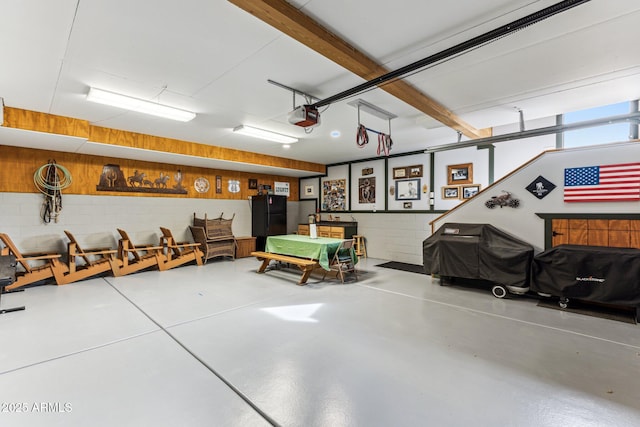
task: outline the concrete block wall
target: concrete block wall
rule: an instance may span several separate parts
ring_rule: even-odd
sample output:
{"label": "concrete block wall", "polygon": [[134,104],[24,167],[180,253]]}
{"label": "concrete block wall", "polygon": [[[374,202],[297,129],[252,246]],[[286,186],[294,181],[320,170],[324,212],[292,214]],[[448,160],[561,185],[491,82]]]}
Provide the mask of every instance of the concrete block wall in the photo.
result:
{"label": "concrete block wall", "polygon": [[[3,208],[0,223],[0,232],[7,233],[22,252],[48,251],[65,252],[67,240],[63,230],[70,230],[83,247],[116,247],[119,236],[117,228],[126,230],[135,243],[158,243],[160,236],[159,226],[170,228],[177,240],[193,241],[188,228],[192,222],[193,212],[202,217],[206,212],[209,217],[216,217],[223,213],[226,219],[234,214],[233,231],[235,236],[251,236],[251,211],[249,200],[211,200],[159,197],[63,195],[63,206],[58,222],[43,223],[40,214],[44,196],[32,193],[0,193],[0,204]],[[352,216],[358,223],[358,232],[366,237],[368,255],[372,257],[417,264],[422,264],[422,241],[431,234],[429,223],[438,215],[432,214],[410,214],[360,213],[354,212]],[[307,222],[306,214],[301,216],[298,208],[299,202],[288,202],[288,233],[296,232],[298,222]],[[345,215],[348,220],[351,215]]]}
{"label": "concrete block wall", "polygon": [[353,216],[358,222],[358,233],[365,236],[366,242],[367,255],[370,257],[422,265],[422,243],[431,233],[430,222],[436,218],[437,214],[361,213],[353,212]]}
{"label": "concrete block wall", "polygon": [[[116,228],[121,228],[127,231],[135,243],[158,243],[160,236],[160,226],[171,229],[176,239],[193,241],[187,226],[192,224],[193,212],[201,216],[218,217],[222,212],[227,219],[235,213],[233,224],[234,236],[251,236],[251,212],[248,200],[206,200],[200,199],[109,196],[62,195],[63,208],[59,216],[58,222],[43,223],[40,214],[44,196],[39,194],[21,193],[0,193],[0,204],[3,208],[0,221],[0,232],[7,233],[22,252],[41,251],[65,251],[67,240],[63,230],[71,231],[82,246],[89,247],[116,247],[119,236]],[[291,220],[291,231],[297,222],[297,213],[294,209]]]}

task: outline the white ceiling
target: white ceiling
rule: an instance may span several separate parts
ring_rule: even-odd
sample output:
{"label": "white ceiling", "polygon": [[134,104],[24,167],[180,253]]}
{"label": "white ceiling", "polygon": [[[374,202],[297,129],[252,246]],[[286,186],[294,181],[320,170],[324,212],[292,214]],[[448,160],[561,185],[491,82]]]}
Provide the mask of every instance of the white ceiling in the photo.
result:
{"label": "white ceiling", "polygon": [[[270,79],[324,99],[365,81],[225,0],[0,0],[2,50],[0,54],[0,95],[7,106],[83,119],[100,126],[326,164],[376,156],[377,141],[373,137],[366,148],[356,147],[357,109],[347,104],[355,98],[333,103],[322,115],[322,124],[309,133],[287,122],[287,113],[293,108],[293,94],[266,81]],[[478,129],[518,122],[517,107],[523,110],[527,120],[590,107],[640,98],[640,25],[640,2],[629,0],[593,0],[526,29],[407,78],[408,82]],[[510,0],[461,0],[453,2],[418,0],[295,0],[290,3],[390,70],[394,70],[551,5],[558,1]],[[399,116],[391,121],[392,154],[419,150],[458,140],[455,132],[378,88],[357,97]],[[156,101],[196,112],[198,116],[189,123],[174,122],[87,102],[85,98],[90,86]],[[280,173],[277,169],[254,168],[244,165],[69,140],[55,142],[59,150],[181,164]],[[287,150],[280,145],[231,133],[241,123],[299,137],[300,141]],[[52,143],[33,131],[20,136],[4,130],[0,133],[0,144],[50,148]],[[388,122],[363,112],[360,120],[368,127],[387,132]],[[334,129],[341,132],[339,139],[329,136]],[[301,176],[305,172],[291,171],[288,175]],[[296,97],[297,106],[305,101]]]}

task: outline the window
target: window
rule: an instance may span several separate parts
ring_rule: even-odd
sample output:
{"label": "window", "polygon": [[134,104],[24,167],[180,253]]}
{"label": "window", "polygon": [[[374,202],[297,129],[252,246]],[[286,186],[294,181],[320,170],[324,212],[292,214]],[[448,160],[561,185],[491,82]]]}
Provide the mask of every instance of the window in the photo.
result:
{"label": "window", "polygon": [[[629,123],[615,123],[617,124],[606,125],[581,129],[564,132],[564,147],[567,148],[615,142],[628,141],[630,132]],[[608,105],[564,114],[564,123],[568,124],[629,113],[629,102],[623,102],[621,103]]]}

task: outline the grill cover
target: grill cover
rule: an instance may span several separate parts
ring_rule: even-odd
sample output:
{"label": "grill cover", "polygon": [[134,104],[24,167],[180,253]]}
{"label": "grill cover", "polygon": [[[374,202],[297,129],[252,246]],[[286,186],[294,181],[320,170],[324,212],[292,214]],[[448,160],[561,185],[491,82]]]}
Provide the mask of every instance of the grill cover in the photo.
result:
{"label": "grill cover", "polygon": [[573,245],[560,245],[536,255],[533,261],[531,290],[556,296],[590,301],[624,305],[640,306],[640,249]]}
{"label": "grill cover", "polygon": [[438,274],[442,276],[487,280],[504,285],[527,288],[529,284],[530,268],[533,257],[533,246],[489,224],[446,223],[442,226],[432,235],[423,242],[423,264],[426,274]]}

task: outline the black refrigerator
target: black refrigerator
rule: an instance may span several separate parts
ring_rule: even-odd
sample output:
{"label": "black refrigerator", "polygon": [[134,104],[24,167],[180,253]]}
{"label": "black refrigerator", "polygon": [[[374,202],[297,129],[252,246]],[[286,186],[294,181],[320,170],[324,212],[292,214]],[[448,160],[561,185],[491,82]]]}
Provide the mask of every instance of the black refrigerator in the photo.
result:
{"label": "black refrigerator", "polygon": [[267,236],[287,234],[287,197],[278,195],[257,195],[252,197],[252,236],[256,237],[256,251],[264,251]]}

